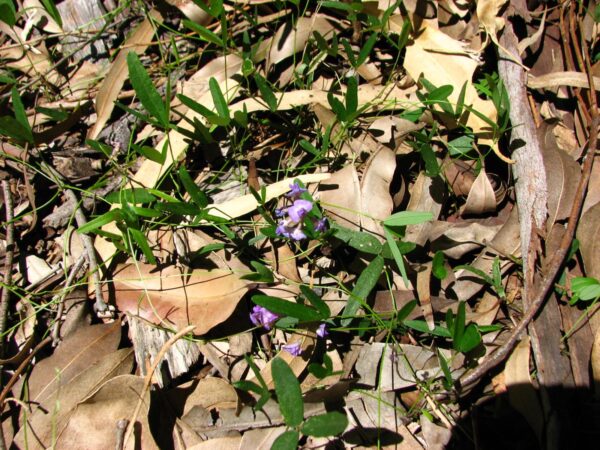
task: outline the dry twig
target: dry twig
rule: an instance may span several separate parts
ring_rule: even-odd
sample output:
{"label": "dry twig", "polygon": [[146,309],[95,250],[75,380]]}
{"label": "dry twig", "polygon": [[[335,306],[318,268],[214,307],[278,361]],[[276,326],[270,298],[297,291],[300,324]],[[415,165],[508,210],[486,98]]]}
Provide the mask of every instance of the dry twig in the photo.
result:
{"label": "dry twig", "polygon": [[6,218],[6,251],[4,271],[4,277],[2,291],[2,296],[0,302],[0,358],[4,356],[4,334],[6,330],[10,292],[10,287],[12,280],[12,267],[14,255],[14,225],[13,221],[14,217],[13,201],[11,191],[11,183],[7,180],[2,180],[2,188],[5,202]]}

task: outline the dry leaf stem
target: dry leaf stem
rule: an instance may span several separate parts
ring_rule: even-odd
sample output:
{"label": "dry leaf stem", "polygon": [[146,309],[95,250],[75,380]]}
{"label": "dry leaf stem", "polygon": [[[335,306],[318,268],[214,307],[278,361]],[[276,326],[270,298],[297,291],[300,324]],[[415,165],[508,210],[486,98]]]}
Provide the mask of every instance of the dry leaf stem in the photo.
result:
{"label": "dry leaf stem", "polygon": [[584,162],[581,179],[578,185],[567,226],[559,247],[548,264],[542,271],[542,276],[536,293],[533,297],[527,312],[510,334],[509,339],[493,353],[487,356],[480,365],[476,367],[473,371],[456,382],[458,388],[471,386],[477,382],[490,370],[502,363],[512,350],[519,339],[521,334],[540,310],[548,294],[570,248],[577,225],[593,166],[594,156],[598,141],[598,129],[599,123],[598,108],[594,82],[589,61],[589,55],[586,48],[586,71],[588,75],[590,84],[590,108],[592,119],[589,128],[589,140],[587,148],[587,155]]}
{"label": "dry leaf stem", "polygon": [[60,341],[60,328],[62,321],[62,317],[64,310],[66,296],[75,277],[86,261],[86,257],[82,254],[71,268],[70,272],[65,282],[65,286],[62,294],[55,299],[58,300],[58,304],[56,314],[56,320],[54,324],[52,332],[53,346],[57,346]]}
{"label": "dry leaf stem", "polygon": [[11,184],[9,180],[3,180],[2,185],[6,214],[6,249],[3,286],[0,307],[0,358],[4,358],[4,334],[6,330],[10,292],[9,288],[12,282],[12,268],[14,256],[14,212],[12,195],[11,190]]}
{"label": "dry leaf stem", "polygon": [[140,398],[133,413],[125,434],[123,445],[126,445],[134,430],[134,426],[144,401],[144,394],[149,388],[155,371],[166,353],[175,343],[180,338],[193,331],[197,327],[194,325],[189,325],[172,336],[163,346],[160,351],[156,356],[150,369],[146,375],[144,381],[143,389],[140,393]]}

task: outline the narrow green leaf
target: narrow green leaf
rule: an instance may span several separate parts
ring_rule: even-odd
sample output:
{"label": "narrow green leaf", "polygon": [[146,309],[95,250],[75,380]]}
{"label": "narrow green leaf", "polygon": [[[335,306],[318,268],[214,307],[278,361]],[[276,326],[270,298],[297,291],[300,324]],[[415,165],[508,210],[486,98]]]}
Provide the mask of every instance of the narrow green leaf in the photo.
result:
{"label": "narrow green leaf", "polygon": [[383,271],[384,265],[384,260],[382,256],[377,256],[369,263],[365,270],[361,273],[349,298],[343,312],[342,326],[349,326],[361,305],[366,304],[366,299],[371,291],[376,286],[377,282]]}
{"label": "narrow green leaf", "polygon": [[56,122],[60,122],[65,120],[69,117],[69,113],[61,109],[49,108],[38,106],[35,107],[36,112],[43,114]]}
{"label": "narrow green leaf", "polygon": [[164,127],[168,127],[169,123],[169,115],[160,95],[156,89],[138,57],[135,52],[131,51],[127,55],[127,61],[130,81],[137,95],[145,109]]}
{"label": "narrow green leaf", "polygon": [[447,362],[443,355],[442,354],[438,348],[437,353],[441,368],[445,378],[444,383],[444,387],[448,390],[452,389],[453,383],[452,375]]}
{"label": "narrow green leaf", "polygon": [[113,149],[109,146],[98,141],[89,139],[86,139],[85,143],[91,148],[97,151],[103,153],[108,159],[111,156]]}
{"label": "narrow green leaf", "polygon": [[185,19],[183,21],[184,26],[198,33],[201,39],[214,44],[220,47],[226,47],[224,41],[220,37],[210,30],[203,26],[189,20]]}
{"label": "narrow green leaf", "polygon": [[88,222],[84,225],[78,228],[78,233],[88,233],[101,227],[107,224],[121,219],[121,209],[113,209],[102,215]]}
{"label": "narrow green leaf", "polygon": [[274,282],[273,273],[265,266],[257,261],[251,261],[250,263],[255,270],[255,272],[242,276],[241,279],[245,279],[258,282],[266,283],[270,283]]}
{"label": "narrow green leaf", "polygon": [[230,118],[221,118],[218,114],[202,105],[191,98],[182,94],[178,94],[177,96],[180,101],[189,108],[205,117],[211,124],[222,126],[227,126],[230,122]]}
{"label": "narrow green leaf", "polygon": [[396,318],[398,322],[402,322],[407,318],[417,305],[417,301],[415,300],[411,300],[402,307],[398,312]]}
{"label": "narrow green leaf", "polygon": [[18,91],[14,85],[11,90],[12,99],[15,118],[20,125],[21,125],[27,136],[27,141],[31,143],[35,142],[34,141],[33,134],[31,127],[29,123],[25,109]]}
{"label": "narrow green leaf", "polygon": [[335,436],[340,434],[345,430],[348,425],[348,420],[346,415],[336,411],[334,411],[308,418],[304,423],[301,429],[303,434],[316,437],[322,437]]}
{"label": "narrow green leaf", "polygon": [[285,300],[279,298],[262,295],[252,295],[252,301],[258,305],[267,309],[276,314],[295,318],[303,322],[321,321],[321,314],[317,311],[307,306]]}
{"label": "narrow green leaf", "polygon": [[465,81],[462,87],[458,97],[455,109],[455,114],[457,119],[461,119],[460,118],[464,110],[464,103],[466,92],[467,85],[468,81]]}
{"label": "narrow green leaf", "polygon": [[156,264],[156,260],[153,254],[146,237],[140,230],[133,228],[128,228],[128,231],[138,246],[142,251],[147,260],[152,264]]}
{"label": "narrow green leaf", "polygon": [[276,438],[272,445],[271,450],[295,450],[298,448],[299,438],[299,433],[294,430],[289,430],[284,432]]}
{"label": "narrow green leaf", "polygon": [[146,158],[159,164],[163,164],[166,159],[166,154],[167,146],[165,145],[162,152],[160,152],[154,148],[149,146],[143,146],[131,143],[131,146],[137,153]]}
{"label": "narrow green leaf", "polygon": [[355,68],[357,67],[357,63],[355,55],[353,50],[350,44],[347,39],[341,39],[340,41],[342,44],[346,53],[346,54],[351,66]]}
{"label": "narrow green leaf", "polygon": [[329,307],[325,301],[320,297],[311,289],[307,286],[301,284],[300,290],[303,295],[317,310],[320,314],[322,320],[329,318],[331,312]]}
{"label": "narrow green leaf", "polygon": [[211,77],[209,81],[209,86],[213,100],[217,113],[221,118],[225,119],[230,120],[230,113],[227,102],[220,88],[219,84],[215,78]]}
{"label": "narrow green leaf", "polygon": [[62,19],[58,10],[55,5],[54,0],[41,0],[41,2],[44,6],[49,15],[53,18],[62,29],[62,25],[63,27]]}
{"label": "narrow green leaf", "polygon": [[23,127],[14,117],[8,116],[2,116],[0,119],[0,135],[6,136],[19,141],[27,142],[31,142],[30,131],[29,129]]}
{"label": "narrow green leaf", "polygon": [[361,65],[366,61],[370,54],[378,38],[377,33],[372,33],[369,37],[365,43],[360,51],[358,58],[356,62],[357,66]]}
{"label": "narrow green leaf", "polygon": [[457,313],[454,321],[453,334],[453,344],[455,349],[460,348],[460,344],[462,340],[465,329],[466,318],[465,303],[464,301],[460,301],[458,306]]}
{"label": "narrow green leaf", "polygon": [[156,197],[150,193],[148,189],[142,188],[132,188],[128,189],[124,189],[117,191],[111,193],[105,197],[106,201],[112,204],[116,203],[120,203],[143,204],[150,203],[156,200]]}
{"label": "narrow green leaf", "polygon": [[448,329],[439,326],[435,326],[433,330],[430,330],[428,325],[425,321],[419,320],[406,320],[402,323],[408,327],[421,332],[427,334],[448,338],[452,338],[452,335]]}
{"label": "narrow green leaf", "polygon": [[278,102],[276,97],[268,83],[259,73],[255,73],[254,78],[260,91],[261,95],[263,99],[267,104],[271,112],[276,112],[277,110]]}
{"label": "narrow green leaf", "polygon": [[280,410],[283,416],[285,422],[288,426],[293,427],[300,425],[304,417],[304,406],[300,384],[293,371],[284,360],[278,357],[272,360],[271,364],[272,376],[274,381],[277,398]]}
{"label": "narrow green leaf", "polygon": [[445,259],[443,251],[437,251],[434,256],[432,262],[432,273],[437,279],[441,280],[445,279],[447,275],[447,271],[445,267]]}
{"label": "narrow green leaf", "polygon": [[466,328],[461,339],[460,343],[456,349],[457,350],[463,353],[467,353],[476,348],[480,344],[481,340],[481,335],[476,325],[471,322]]}
{"label": "narrow green leaf", "polygon": [[388,227],[384,225],[384,232],[389,248],[398,267],[401,273],[405,286],[408,286],[409,284],[408,276],[402,255]]}
{"label": "narrow green leaf", "polygon": [[406,211],[401,211],[390,216],[384,220],[384,225],[389,226],[404,226],[422,223],[433,220],[433,214],[430,212]]}
{"label": "narrow green leaf", "polygon": [[201,209],[196,205],[177,201],[178,202],[158,203],[155,205],[156,209],[166,212],[178,215],[196,215],[201,213]]}
{"label": "narrow green leaf", "polygon": [[200,208],[204,208],[208,205],[209,201],[205,194],[198,187],[184,166],[183,165],[179,168],[178,173],[179,177],[185,189],[190,196],[193,202]]}
{"label": "narrow green leaf", "polygon": [[357,81],[355,77],[350,77],[347,84],[346,99],[346,113],[347,117],[346,120],[350,120],[356,114],[358,106],[358,86]]}
{"label": "narrow green leaf", "polygon": [[328,92],[327,96],[328,102],[339,121],[346,121],[347,115],[345,108],[343,104],[332,92]]}

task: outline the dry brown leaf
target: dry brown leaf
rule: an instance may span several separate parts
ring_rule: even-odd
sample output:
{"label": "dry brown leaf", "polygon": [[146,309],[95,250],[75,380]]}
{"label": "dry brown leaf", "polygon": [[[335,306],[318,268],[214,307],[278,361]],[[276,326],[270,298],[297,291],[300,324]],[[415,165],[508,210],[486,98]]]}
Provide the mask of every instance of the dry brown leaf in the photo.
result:
{"label": "dry brown leaf", "polygon": [[331,35],[334,29],[330,22],[327,20],[327,16],[320,14],[316,14],[311,17],[301,17],[297,20],[294,28],[291,27],[289,22],[287,22],[279,28],[272,39],[266,65],[267,73],[272,66],[293,55],[305,49],[306,44],[315,29],[324,37]]}
{"label": "dry brown leaf", "polygon": [[271,428],[267,428],[250,430],[244,433],[238,450],[249,449],[264,449],[271,448],[276,438],[286,430],[286,427],[275,427]]}
{"label": "dry brown leaf", "polygon": [[212,17],[208,12],[201,8],[192,0],[167,0],[168,3],[174,6],[180,10],[188,19],[198,24],[203,25],[207,24],[211,21]]}
{"label": "dry brown leaf", "polygon": [[89,139],[95,139],[103,129],[110,117],[114,107],[114,103],[121,92],[124,83],[128,76],[127,62],[126,59],[129,52],[133,51],[139,55],[145,51],[151,40],[154,33],[154,28],[151,21],[162,21],[162,16],[156,9],[152,9],[144,20],[126,40],[123,44],[123,49],[119,51],[112,64],[96,96],[95,103],[97,118],[94,124],[89,131],[87,137]]}
{"label": "dry brown leaf", "polygon": [[600,387],[600,328],[596,331],[595,335],[590,358],[591,362],[592,372],[595,388],[596,393]]}
{"label": "dry brown leaf", "polygon": [[39,0],[24,0],[23,4],[23,8],[28,18],[28,20],[39,26],[46,32],[51,33],[62,33],[63,31],[61,27],[56,22],[46,11],[46,10],[42,5]]}
{"label": "dry brown leaf", "polygon": [[529,367],[530,357],[530,346],[529,337],[525,336],[517,345],[507,360],[504,372],[504,381],[508,391],[509,400],[512,406],[523,415],[534,431],[539,440],[542,436],[544,425],[543,412],[531,380]]}
{"label": "dry brown leaf", "polygon": [[38,402],[43,401],[60,388],[68,384],[88,368],[116,350],[121,340],[121,324],[119,320],[111,324],[103,324],[83,327],[65,339],[52,355],[36,364],[28,382],[29,399]]}
{"label": "dry brown leaf", "polygon": [[319,187],[319,197],[320,203],[323,209],[328,212],[328,217],[340,225],[355,230],[360,230],[361,195],[360,186],[357,172],[353,165],[350,164],[331,175],[326,183],[322,183]]}
{"label": "dry brown leaf", "polygon": [[115,272],[110,288],[120,311],[136,315],[154,324],[173,325],[179,330],[191,324],[196,325],[195,334],[202,335],[224,321],[231,315],[238,303],[249,288],[250,283],[240,278],[241,274],[230,271],[196,269],[186,274],[173,265],[159,270],[151,264],[122,264]]}
{"label": "dry brown leaf", "polygon": [[82,447],[107,450],[116,448],[112,437],[114,433],[106,433],[110,430],[116,429],[116,424],[118,420],[131,418],[139,399],[143,396],[143,406],[136,421],[136,434],[135,439],[130,439],[124,448],[129,449],[139,448],[148,449],[159,449],[153,438],[148,421],[148,413],[150,405],[150,391],[143,391],[144,379],[138,376],[130,375],[121,375],[107,381],[96,391],[76,406],[65,427],[58,436],[56,448],[67,449],[81,449]]}
{"label": "dry brown leaf", "polygon": [[582,210],[582,215],[595,205],[600,202],[600,156],[595,156],[595,158],[590,179],[587,193]]}
{"label": "dry brown leaf", "polygon": [[242,440],[242,435],[238,436],[233,436],[214,438],[192,446],[186,450],[237,450],[245,448],[241,446]]}
{"label": "dry brown leaf", "polygon": [[435,221],[429,231],[429,240],[434,251],[441,250],[447,256],[454,259],[461,258],[465,254],[478,248],[485,245],[493,239],[503,225],[486,225],[476,222],[457,222],[453,223],[449,222]]}
{"label": "dry brown leaf", "polygon": [[569,217],[579,181],[581,177],[581,170],[579,164],[570,156],[558,148],[557,142],[551,128],[548,127],[541,131],[542,135],[542,148],[548,188],[547,199],[548,210],[547,229],[550,230],[555,221],[565,219]]}
{"label": "dry brown leaf", "polygon": [[[439,216],[445,195],[445,184],[440,177],[430,178],[425,173],[421,172],[413,184],[409,203],[406,208],[407,211],[432,212],[434,221]],[[424,245],[428,237],[431,226],[431,222],[426,222],[419,224],[406,226],[405,240],[413,242],[419,245]]]}
{"label": "dry brown leaf", "polygon": [[500,10],[506,2],[506,0],[478,0],[477,5],[477,15],[480,25],[485,31],[493,42],[498,46],[497,34],[504,26],[504,19],[498,16]]}
{"label": "dry brown leaf", "polygon": [[600,278],[600,240],[599,236],[600,228],[600,202],[593,206],[581,217],[577,231],[577,238],[580,244],[579,248],[582,256],[586,275],[590,277]]}
{"label": "dry brown leaf", "polygon": [[364,230],[380,236],[383,241],[383,228],[381,221],[391,215],[393,208],[393,200],[390,194],[390,185],[394,175],[396,167],[396,158],[393,151],[384,147],[380,147],[378,151],[371,156],[367,162],[360,185],[360,198],[361,208],[359,211],[365,214],[360,216],[361,226]]}
{"label": "dry brown leaf", "polygon": [[494,190],[484,168],[482,168],[473,183],[465,204],[461,210],[461,215],[480,215],[486,213],[492,212],[496,210],[496,198]]}
{"label": "dry brown leaf", "polygon": [[58,71],[49,71],[53,63],[46,51],[39,51],[25,50],[15,47],[9,47],[5,48],[0,48],[0,57],[4,62],[6,66],[22,72],[28,76],[35,77],[44,74],[47,81],[55,85],[59,84],[61,77]]}
{"label": "dry brown leaf", "polygon": [[[546,75],[534,76],[528,73],[527,86],[532,89],[550,89],[562,86],[578,87],[580,88],[589,89],[589,80],[587,74],[581,72],[569,71],[562,72],[556,72],[545,74]],[[594,75],[594,85],[596,90],[600,90],[600,77]]]}
{"label": "dry brown leaf", "polygon": [[208,410],[215,409],[236,409],[239,405],[239,400],[236,389],[228,382],[222,378],[212,377],[208,377],[200,380],[192,393],[187,397],[185,407],[183,414],[184,415],[195,406],[200,406]]}
{"label": "dry brown leaf", "polygon": [[[95,391],[106,381],[119,375],[129,374],[133,367],[133,350],[129,348],[119,350],[104,356],[68,383],[57,390],[33,411],[29,413],[24,424],[16,435],[13,444],[20,448],[39,449],[50,448],[53,442],[53,437],[60,434],[66,425],[77,404]],[[56,405],[61,405],[57,410]]]}

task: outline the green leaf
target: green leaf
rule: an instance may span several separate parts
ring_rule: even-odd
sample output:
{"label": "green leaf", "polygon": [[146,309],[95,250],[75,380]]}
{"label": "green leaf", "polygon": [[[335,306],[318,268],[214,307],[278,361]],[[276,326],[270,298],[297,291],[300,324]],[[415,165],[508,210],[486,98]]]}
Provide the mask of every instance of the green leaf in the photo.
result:
{"label": "green leaf", "polygon": [[365,253],[377,255],[382,251],[382,246],[379,240],[370,233],[351,230],[333,223],[331,228],[334,232],[334,236],[354,248]]}
{"label": "green leaf", "polygon": [[398,312],[396,318],[399,322],[402,322],[407,318],[417,305],[417,301],[413,299],[404,305]]}
{"label": "green leaf", "polygon": [[335,411],[311,417],[305,421],[301,429],[303,434],[316,437],[321,437],[334,436],[342,433],[348,425],[348,420],[346,414]]}
{"label": "green leaf", "polygon": [[194,203],[200,208],[204,208],[208,205],[209,201],[205,194],[200,190],[191,177],[184,166],[181,166],[178,171],[179,177],[185,189]]}
{"label": "green leaf", "polygon": [[206,28],[196,23],[186,19],[183,20],[183,25],[192,30],[198,33],[201,39],[214,44],[220,47],[226,47],[224,42],[218,35]]}
{"label": "green leaf", "polygon": [[405,286],[409,286],[409,282],[407,273],[403,258],[399,248],[398,247],[396,241],[395,241],[389,228],[384,225],[384,232],[389,248],[396,263],[401,273],[402,278]]}
{"label": "green leaf", "polygon": [[195,204],[191,204],[177,201],[178,202],[156,203],[155,208],[161,211],[183,216],[184,215],[196,215],[201,213],[201,210]]}
{"label": "green leaf", "polygon": [[277,398],[279,404],[279,408],[287,425],[291,427],[296,427],[302,423],[304,416],[304,406],[300,384],[293,371],[283,359],[276,357],[271,363],[272,376],[274,381]]}
{"label": "green leaf", "polygon": [[300,290],[303,295],[317,310],[320,313],[321,319],[326,319],[330,316],[331,312],[329,307],[325,301],[320,297],[311,289],[307,286],[301,284]]}
{"label": "green leaf", "polygon": [[32,130],[28,120],[26,112],[20,96],[18,90],[13,86],[11,90],[11,93],[15,118],[22,127],[25,132],[29,143],[33,143],[34,139]]}
{"label": "green leaf", "polygon": [[296,318],[301,321],[306,322],[318,321],[321,320],[321,314],[317,311],[307,306],[292,302],[279,298],[256,294],[252,296],[252,301],[258,305],[267,309],[276,314]]}
{"label": "green leaf", "polygon": [[421,332],[427,334],[448,338],[452,338],[452,335],[448,329],[439,326],[435,326],[433,330],[430,330],[428,325],[425,321],[419,320],[406,320],[402,323],[408,327]]}
{"label": "green leaf", "polygon": [[456,350],[463,353],[467,353],[475,348],[480,344],[481,340],[481,336],[477,327],[475,324],[471,323],[466,328],[460,341],[459,345],[457,345]]}
{"label": "green leaf", "polygon": [[369,37],[365,43],[360,51],[359,55],[356,62],[357,66],[361,65],[366,61],[370,54],[376,42],[378,37],[376,33],[372,33]]}
{"label": "green leaf", "polygon": [[350,14],[353,14],[362,10],[362,4],[357,4],[353,2],[349,3],[338,1],[322,1],[320,3],[321,7],[326,7],[341,10],[346,12]]}
{"label": "green leaf", "polygon": [[28,142],[32,142],[29,129],[22,126],[14,117],[8,116],[2,116],[0,119],[0,135],[6,136],[19,141]]}
{"label": "green leaf", "polygon": [[464,103],[466,92],[467,85],[467,81],[464,82],[458,97],[455,109],[455,114],[457,119],[460,119],[464,109]]}
{"label": "green leaf", "polygon": [[473,136],[469,135],[463,135],[448,142],[447,147],[449,152],[451,156],[459,156],[467,154],[473,150]]}
{"label": "green leaf", "polygon": [[255,270],[255,273],[248,274],[239,278],[258,282],[269,283],[273,283],[274,279],[272,271],[262,264],[257,261],[251,261],[250,263]]}
{"label": "green leaf", "polygon": [[451,389],[453,385],[453,381],[450,369],[446,360],[442,354],[438,348],[437,353],[440,364],[440,366],[444,375],[444,386],[447,390]]}
{"label": "green leaf", "polygon": [[389,227],[404,226],[417,224],[433,220],[433,214],[429,212],[407,211],[404,211],[393,214],[383,221],[384,225]]}
{"label": "green leaf", "polygon": [[580,299],[584,301],[594,300],[600,296],[600,283],[597,279],[589,277],[576,277],[571,280],[571,289],[574,294]]}
{"label": "green leaf", "polygon": [[465,301],[459,301],[456,318],[454,320],[452,332],[453,336],[452,336],[454,348],[457,350],[459,349],[465,330],[466,316],[465,305]]}
{"label": "green leaf", "polygon": [[16,13],[14,5],[12,0],[0,0],[0,20],[12,27],[16,24]]}
{"label": "green leaf", "polygon": [[84,225],[78,228],[78,233],[84,234],[102,227],[103,226],[114,221],[117,221],[121,219],[121,209],[113,209],[102,215],[88,222]]}
{"label": "green leaf", "polygon": [[278,102],[276,97],[271,88],[265,79],[259,74],[255,72],[254,78],[260,91],[262,97],[268,106],[271,112],[276,112],[277,110]]}
{"label": "green leaf", "polygon": [[352,117],[356,114],[358,106],[358,86],[356,78],[353,76],[348,79],[346,95],[346,120],[350,121]]}
{"label": "green leaf", "polygon": [[182,94],[178,94],[177,96],[180,101],[189,108],[205,117],[210,123],[215,125],[222,126],[227,126],[230,122],[230,118],[221,118],[218,114],[197,102],[191,98]]}
{"label": "green leaf", "polygon": [[45,115],[56,122],[60,122],[65,120],[70,116],[66,111],[59,109],[42,107],[40,106],[36,106],[35,109],[38,112]]}
{"label": "green leaf", "polygon": [[346,121],[347,115],[346,110],[343,104],[332,92],[328,92],[327,96],[328,102],[339,121]]}
{"label": "green leaf", "polygon": [[52,0],[41,0],[41,2],[44,6],[49,15],[53,18],[62,29],[62,25],[63,27],[62,19],[58,10],[55,5],[54,1]]}
{"label": "green leaf", "polygon": [[169,126],[169,116],[167,110],[163,101],[135,52],[131,51],[127,55],[127,61],[130,81],[137,95],[145,109],[165,128]]}
{"label": "green leaf", "polygon": [[156,260],[153,254],[146,237],[140,230],[133,228],[128,228],[128,231],[138,246],[142,251],[147,260],[152,264],[156,264]]}
{"label": "green leaf", "polygon": [[166,154],[167,146],[165,141],[165,145],[162,152],[160,152],[154,148],[149,146],[142,146],[132,143],[131,146],[138,154],[145,157],[150,160],[162,165],[166,159]]}
{"label": "green leaf", "polygon": [[272,445],[271,450],[295,450],[298,448],[299,438],[299,433],[294,430],[289,430],[284,432],[276,438]]}
{"label": "green leaf", "polygon": [[376,286],[377,282],[383,271],[384,265],[384,260],[382,256],[377,256],[369,263],[365,270],[361,273],[349,298],[343,312],[342,326],[349,326],[361,305],[366,303],[366,299],[371,291]]}
{"label": "green leaf", "polygon": [[445,279],[447,275],[447,271],[445,267],[445,259],[443,251],[437,251],[434,256],[432,262],[432,273],[437,279],[441,280]]}
{"label": "green leaf", "polygon": [[209,81],[209,86],[210,90],[217,113],[221,118],[225,119],[230,120],[230,113],[227,102],[220,88],[219,84],[215,78],[211,77]]}
{"label": "green leaf", "polygon": [[147,189],[143,188],[132,188],[128,189],[124,189],[117,191],[111,193],[105,197],[106,201],[112,204],[116,203],[120,203],[143,204],[150,203],[156,200],[156,197],[150,193]]}

